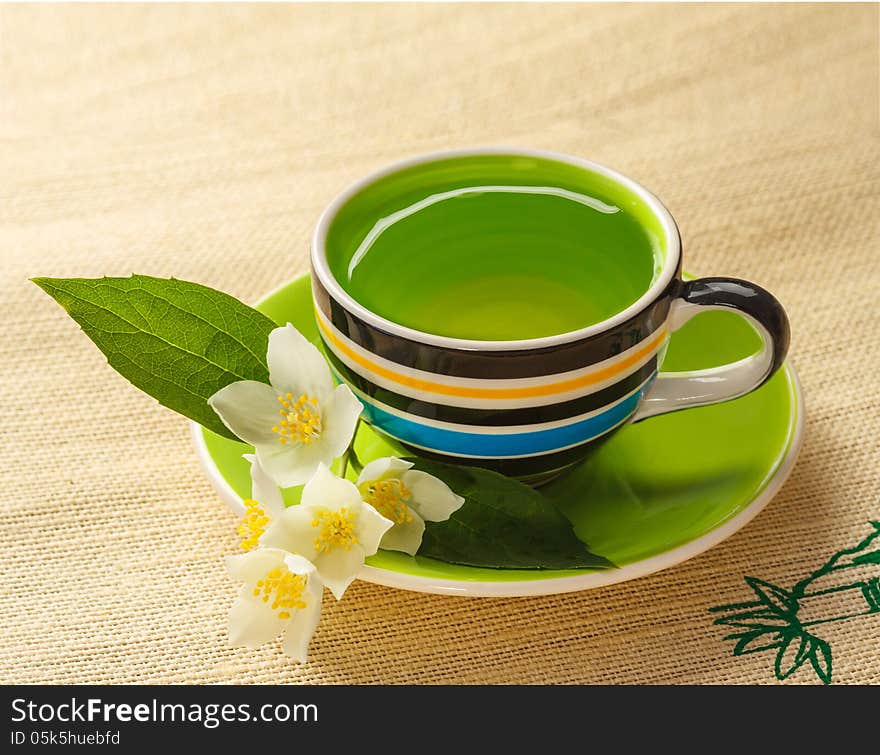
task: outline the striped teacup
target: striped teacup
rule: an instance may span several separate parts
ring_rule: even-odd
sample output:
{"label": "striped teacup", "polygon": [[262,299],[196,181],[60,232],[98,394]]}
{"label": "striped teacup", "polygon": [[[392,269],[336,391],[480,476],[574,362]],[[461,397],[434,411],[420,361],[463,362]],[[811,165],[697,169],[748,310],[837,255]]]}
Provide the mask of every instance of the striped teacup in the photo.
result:
{"label": "striped teacup", "polygon": [[[614,432],[629,423],[663,413],[732,399],[758,388],[783,363],[789,342],[789,324],[779,301],[755,284],[732,278],[681,279],[681,238],[672,216],[659,200],[636,182],[612,170],[580,158],[525,149],[488,148],[443,152],[411,159],[376,172],[346,189],[325,210],[314,233],[311,255],[315,315],[328,360],[337,378],[349,385],[364,406],[363,419],[416,454],[452,463],[481,466],[537,485],[578,462]],[[635,301],[598,323],[559,334],[516,340],[474,340],[433,333],[394,322],[356,300],[333,272],[327,256],[328,240],[354,254],[388,225],[385,221],[406,212],[416,196],[421,203],[439,202],[467,183],[488,190],[526,186],[563,194],[601,187],[600,206],[624,207],[642,222],[657,251],[654,277]],[[704,309],[730,309],[745,317],[763,338],[763,348],[758,353],[728,365],[684,373],[658,372],[671,333]],[[443,248],[437,248],[437,264],[442,264]],[[572,253],[571,266],[579,265],[577,255]]]}

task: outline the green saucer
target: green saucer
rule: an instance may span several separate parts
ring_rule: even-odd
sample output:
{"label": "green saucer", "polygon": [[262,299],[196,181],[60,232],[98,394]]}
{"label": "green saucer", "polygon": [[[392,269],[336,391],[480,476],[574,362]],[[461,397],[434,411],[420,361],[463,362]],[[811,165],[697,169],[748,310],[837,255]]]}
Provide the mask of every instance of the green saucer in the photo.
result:
{"label": "green saucer", "polygon": [[[612,560],[619,568],[599,571],[573,570],[518,571],[466,567],[384,550],[369,558],[360,578],[383,585],[426,592],[479,596],[541,595],[585,589],[636,578],[682,562],[724,540],[752,519],[777,491],[792,468],[800,445],[803,420],[802,401],[794,370],[789,363],[759,390],[733,401],[652,418],[621,429],[585,463],[542,489],[569,519],[592,550]],[[729,312],[711,311],[697,316],[673,335],[663,367],[667,371],[687,370],[725,364],[759,350],[760,338],[742,318]],[[194,425],[194,438],[203,469],[226,502],[239,512],[250,491],[249,466],[240,456],[251,448]],[[319,340],[312,312],[309,276],[302,276],[270,294],[256,307],[280,324],[290,322],[317,344]],[[365,461],[392,452],[388,444],[364,425],[355,440],[359,456]]]}

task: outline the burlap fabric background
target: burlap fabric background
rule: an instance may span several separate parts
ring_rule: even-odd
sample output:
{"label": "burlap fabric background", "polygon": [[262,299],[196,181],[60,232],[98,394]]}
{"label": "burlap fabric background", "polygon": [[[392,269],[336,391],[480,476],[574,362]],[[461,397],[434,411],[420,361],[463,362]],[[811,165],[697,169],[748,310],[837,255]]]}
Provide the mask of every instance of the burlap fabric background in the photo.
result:
{"label": "burlap fabric background", "polygon": [[[880,291],[880,144],[878,126],[878,12],[876,6],[171,6],[3,7],[0,11],[0,83],[2,299],[0,305],[1,512],[0,680],[7,682],[335,682],[774,683],[771,654],[735,658],[706,610],[714,604],[748,599],[744,573],[790,585],[866,534],[867,520],[880,518],[877,298]],[[348,182],[390,161],[436,148],[487,143],[527,145],[585,155],[635,176],[665,200],[681,226],[689,270],[749,277],[778,293],[794,323],[792,352],[808,402],[806,441],[799,463],[782,492],[753,523],[714,550],[667,572],[607,589],[539,599],[470,600],[416,594],[357,583],[340,603],[328,599],[308,665],[298,666],[270,645],[257,652],[227,648],[224,617],[236,591],[220,564],[237,547],[233,518],[198,471],[185,422],[129,386],[53,302],[27,281],[28,276],[173,275],[224,289],[248,301],[306,269],[309,234],[322,207]],[[880,682],[880,614],[824,626],[822,634],[833,645],[835,683]],[[804,669],[790,683],[817,683]]]}

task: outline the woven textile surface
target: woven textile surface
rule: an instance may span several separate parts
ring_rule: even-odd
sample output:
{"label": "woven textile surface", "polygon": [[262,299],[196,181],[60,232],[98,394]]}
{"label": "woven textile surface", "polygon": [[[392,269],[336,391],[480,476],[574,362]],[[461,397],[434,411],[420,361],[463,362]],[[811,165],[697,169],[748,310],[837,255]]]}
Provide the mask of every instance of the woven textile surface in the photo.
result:
{"label": "woven textile surface", "polygon": [[[860,541],[880,514],[880,349],[876,326],[880,275],[880,103],[878,99],[878,14],[877,5],[491,5],[3,6],[0,10],[0,537],[0,682],[521,683],[777,683],[769,654],[734,656],[708,608],[750,598],[744,574],[791,586],[841,549]],[[235,521],[198,469],[186,422],[125,382],[58,306],[26,279],[33,276],[172,275],[220,288],[248,302],[306,270],[309,237],[321,209],[349,182],[387,163],[430,150],[481,144],[523,145],[587,156],[632,176],[661,196],[680,224],[689,271],[750,278],[779,295],[793,322],[792,360],[800,374],[807,405],[805,444],[794,472],[774,501],[741,532],[700,557],[647,578],[594,591],[532,599],[468,599],[423,595],[356,582],[340,603],[329,598],[306,665],[295,664],[273,643],[255,651],[227,647],[225,616],[238,588],[226,576],[221,559],[236,550]],[[825,625],[822,636],[834,647],[834,683],[880,683],[880,613]],[[819,683],[805,669],[785,683]]]}

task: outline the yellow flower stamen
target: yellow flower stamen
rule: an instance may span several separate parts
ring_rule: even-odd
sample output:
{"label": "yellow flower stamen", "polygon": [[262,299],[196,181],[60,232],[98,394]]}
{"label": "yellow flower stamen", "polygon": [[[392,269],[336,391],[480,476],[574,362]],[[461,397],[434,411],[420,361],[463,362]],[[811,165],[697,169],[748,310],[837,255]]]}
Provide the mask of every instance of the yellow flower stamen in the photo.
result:
{"label": "yellow flower stamen", "polygon": [[371,505],[383,516],[398,525],[404,524],[412,521],[413,517],[409,508],[406,504],[412,494],[400,479],[390,479],[364,482],[359,489],[364,501]]}
{"label": "yellow flower stamen", "polygon": [[330,551],[335,548],[341,547],[350,552],[352,546],[359,542],[354,532],[355,526],[355,514],[344,507],[337,510],[322,510],[317,513],[311,523],[312,528],[319,528],[319,533],[314,539],[314,545],[318,553]]}
{"label": "yellow flower stamen", "polygon": [[267,603],[272,600],[271,607],[273,611],[278,610],[278,618],[287,619],[291,617],[290,609],[301,609],[307,606],[302,596],[308,577],[291,573],[286,566],[282,565],[273,569],[261,580],[257,582],[253,592],[254,597],[261,597],[262,601]]}
{"label": "yellow flower stamen", "polygon": [[322,417],[318,400],[314,397],[303,394],[295,400],[292,392],[277,396],[282,408],[278,410],[281,417],[278,425],[272,426],[272,431],[279,435],[279,442],[283,444],[289,442],[307,445],[319,438],[323,430]]}
{"label": "yellow flower stamen", "polygon": [[249,551],[256,547],[269,522],[269,518],[259,502],[252,499],[244,500],[245,512],[237,529],[238,535],[242,538],[241,547],[244,551]]}

